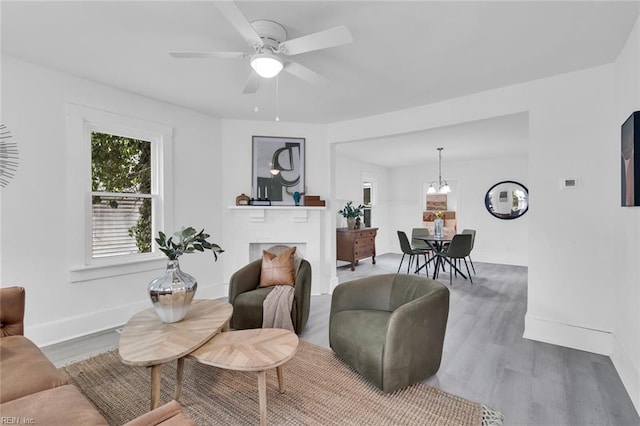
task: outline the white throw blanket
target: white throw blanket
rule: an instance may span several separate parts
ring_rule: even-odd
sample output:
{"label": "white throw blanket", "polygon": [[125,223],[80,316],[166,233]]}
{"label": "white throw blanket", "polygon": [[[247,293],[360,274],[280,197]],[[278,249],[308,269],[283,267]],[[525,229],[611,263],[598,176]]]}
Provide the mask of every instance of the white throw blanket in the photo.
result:
{"label": "white throw blanket", "polygon": [[291,312],[294,298],[294,287],[287,285],[277,285],[268,294],[263,303],[263,328],[282,328],[294,332],[291,316]]}

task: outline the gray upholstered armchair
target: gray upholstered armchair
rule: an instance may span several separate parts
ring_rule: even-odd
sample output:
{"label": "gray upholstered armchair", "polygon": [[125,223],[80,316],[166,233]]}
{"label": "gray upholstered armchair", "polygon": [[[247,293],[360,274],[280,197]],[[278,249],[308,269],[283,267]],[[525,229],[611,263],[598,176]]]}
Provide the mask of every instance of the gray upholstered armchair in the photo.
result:
{"label": "gray upholstered armchair", "polygon": [[[233,274],[230,280],[228,301],[233,305],[233,315],[230,322],[230,327],[234,329],[242,329],[261,328],[263,321],[263,302],[273,287],[259,287],[262,264],[262,258],[250,263]],[[297,270],[294,289],[294,297],[291,315],[292,323],[296,334],[302,332],[308,320],[310,309],[311,281],[312,277],[310,262],[300,258],[300,265]]]}
{"label": "gray upholstered armchair", "polygon": [[373,383],[385,392],[392,392],[421,381],[435,374],[440,366],[449,307],[449,289],[438,281],[414,275],[385,274],[373,276],[340,284],[334,289],[331,305],[329,332],[330,345],[336,354]]}

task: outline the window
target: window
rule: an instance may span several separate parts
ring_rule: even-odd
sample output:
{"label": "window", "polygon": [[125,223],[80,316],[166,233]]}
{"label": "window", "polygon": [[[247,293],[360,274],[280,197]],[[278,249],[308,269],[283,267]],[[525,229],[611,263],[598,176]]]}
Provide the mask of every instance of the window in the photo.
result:
{"label": "window", "polygon": [[99,258],[152,252],[152,215],[153,205],[157,200],[157,194],[152,194],[151,188],[152,168],[152,142],[105,133],[91,132],[91,165],[92,175],[91,184],[92,206],[92,258]]}
{"label": "window", "polygon": [[374,204],[373,199],[374,183],[372,179],[363,181],[363,194],[364,216],[364,223],[365,227],[372,227],[372,208]]}
{"label": "window", "polygon": [[157,251],[152,237],[160,230],[172,229],[171,202],[171,145],[172,131],[170,127],[135,118],[76,105],[69,104],[67,121],[68,141],[67,149],[68,157],[67,208],[71,282],[82,281],[155,269],[165,262],[165,257]]}

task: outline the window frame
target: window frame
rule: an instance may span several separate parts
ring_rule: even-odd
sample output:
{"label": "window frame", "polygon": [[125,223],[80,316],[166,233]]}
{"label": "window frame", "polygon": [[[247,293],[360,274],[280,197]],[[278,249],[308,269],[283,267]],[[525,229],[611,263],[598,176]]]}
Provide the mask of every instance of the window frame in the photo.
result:
{"label": "window frame", "polygon": [[[130,138],[144,140],[151,143],[152,181],[151,192],[155,202],[152,202],[152,238],[159,230],[173,229],[172,198],[172,142],[173,132],[171,127],[142,119],[74,104],[67,104],[67,130],[68,134],[67,155],[68,164],[67,183],[68,192],[67,201],[67,228],[69,237],[70,271],[70,282],[84,281],[146,271],[156,269],[166,261],[166,257],[153,245],[151,253],[139,253],[98,258],[93,258],[92,252],[93,246],[92,236],[93,230],[91,172],[91,132],[114,134]],[[77,232],[79,223],[83,232]]]}
{"label": "window frame", "polygon": [[[364,192],[364,188],[367,183],[370,185],[370,202],[368,205],[364,204],[364,193],[363,194],[363,200],[362,202],[365,206],[365,210],[369,210],[370,220],[370,226],[375,228],[375,224],[373,211],[376,206],[377,202],[377,195],[378,187],[377,179],[371,174],[363,173],[361,177],[362,185],[361,183],[362,191]],[[363,225],[364,223],[364,217],[363,219]]]}

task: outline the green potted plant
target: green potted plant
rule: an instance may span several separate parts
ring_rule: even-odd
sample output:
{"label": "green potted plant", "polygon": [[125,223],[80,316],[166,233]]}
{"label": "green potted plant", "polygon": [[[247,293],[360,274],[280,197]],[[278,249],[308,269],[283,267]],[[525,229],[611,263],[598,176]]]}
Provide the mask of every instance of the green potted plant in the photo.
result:
{"label": "green potted plant", "polygon": [[347,219],[347,223],[348,229],[354,229],[357,217],[363,216],[364,212],[363,213],[364,205],[361,204],[356,207],[353,206],[353,201],[348,201],[344,207],[337,212]]}
{"label": "green potted plant", "polygon": [[216,261],[219,253],[225,252],[219,245],[206,240],[211,236],[203,231],[198,232],[192,227],[182,229],[169,238],[161,231],[155,240],[161,250],[168,258],[167,268],[164,274],[152,281],[148,286],[148,291],[153,305],[162,322],[169,323],[177,322],[183,319],[186,315],[197,289],[197,282],[194,277],[182,271],[179,266],[178,258],[185,253],[202,252],[210,249]]}

